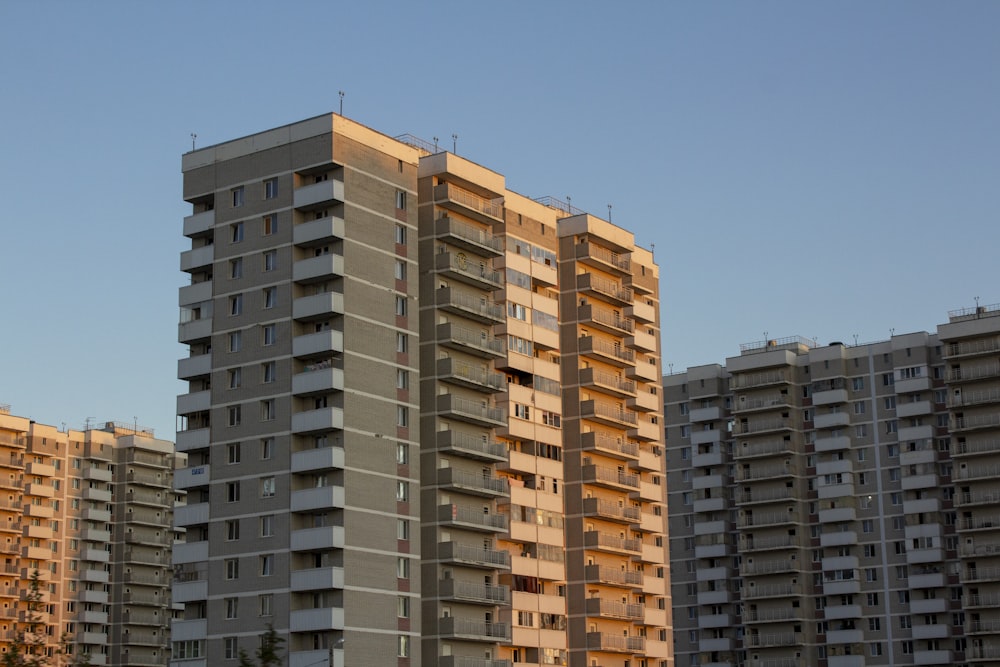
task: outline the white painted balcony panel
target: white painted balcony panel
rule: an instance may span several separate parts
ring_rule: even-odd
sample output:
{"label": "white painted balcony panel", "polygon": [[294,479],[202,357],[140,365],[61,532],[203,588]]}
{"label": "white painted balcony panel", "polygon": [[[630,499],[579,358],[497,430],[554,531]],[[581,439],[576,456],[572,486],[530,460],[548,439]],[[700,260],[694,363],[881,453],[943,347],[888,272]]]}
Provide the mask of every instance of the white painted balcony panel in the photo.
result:
{"label": "white painted balcony panel", "polygon": [[911,573],[909,577],[909,585],[911,589],[934,588],[942,588],[946,586],[945,574],[942,571],[937,573],[921,574],[915,574]]}
{"label": "white painted balcony panel", "polygon": [[203,639],[207,638],[207,619],[193,619],[189,620],[181,619],[173,619],[171,623],[171,640],[175,642]]}
{"label": "white painted balcony panel", "polygon": [[851,441],[849,437],[845,436],[835,436],[831,437],[817,438],[815,442],[815,452],[825,452],[842,450],[850,448]]}
{"label": "white painted balcony panel", "polygon": [[209,427],[176,432],[176,449],[180,452],[185,452],[209,447],[210,431]]}
{"label": "white painted balcony panel", "polygon": [[209,520],[209,503],[205,502],[179,506],[175,506],[173,516],[174,525],[179,528],[183,528],[196,525],[206,524]]}
{"label": "white painted balcony panel", "polygon": [[948,600],[945,598],[921,599],[911,595],[910,610],[912,614],[921,614],[944,613],[948,608]]}
{"label": "white painted balcony panel", "polygon": [[292,610],[289,615],[289,631],[294,632],[314,632],[337,629],[341,631],[344,627],[344,609],[338,607]]}
{"label": "white painted balcony panel", "polygon": [[722,465],[722,455],[721,451],[717,450],[706,453],[697,453],[692,456],[692,467],[705,467]]}
{"label": "white painted balcony panel", "polygon": [[344,201],[344,184],[340,181],[331,179],[295,188],[293,195],[293,207],[300,208],[312,206],[330,201]]}
{"label": "white painted balcony panel", "polygon": [[183,343],[211,337],[213,323],[211,317],[206,317],[200,319],[178,324],[178,342]]}
{"label": "white painted balcony panel", "polygon": [[846,389],[836,389],[824,391],[814,392],[812,396],[814,406],[818,406],[843,403],[846,403],[848,399],[848,394]]}
{"label": "white painted balcony panel", "polygon": [[917,640],[940,639],[949,637],[948,626],[943,624],[923,625],[914,624],[912,628],[912,637]]}
{"label": "white painted balcony panel", "polygon": [[183,415],[188,414],[207,411],[211,406],[211,390],[200,391],[179,395],[176,402],[177,414]]}
{"label": "white painted balcony panel", "polygon": [[208,560],[208,541],[203,541],[184,543],[174,543],[172,551],[172,561],[174,565],[203,562]]}
{"label": "white painted balcony panel", "polygon": [[296,530],[291,532],[290,547],[293,551],[309,551],[344,547],[344,528],[340,526],[329,526]]}
{"label": "white painted balcony panel", "polygon": [[853,569],[857,569],[859,564],[859,560],[857,556],[836,556],[823,558],[821,562],[821,566],[824,571],[846,570]]}
{"label": "white painted balcony panel", "polygon": [[[326,649],[319,650],[291,651],[289,654],[289,667],[344,667],[346,665],[343,648],[332,649],[333,661],[332,666],[329,661],[330,651]],[[186,665],[179,665],[176,667],[189,667]]]}
{"label": "white painted balcony panel", "polygon": [[853,531],[840,531],[842,532],[824,533],[820,535],[820,545],[823,547],[832,547],[858,544],[857,533]]}
{"label": "white painted balcony panel", "polygon": [[178,306],[184,306],[192,304],[199,303],[212,299],[213,293],[213,283],[210,279],[201,282],[184,286],[179,289],[178,302]]}
{"label": "white painted balcony panel", "polygon": [[181,380],[209,374],[212,368],[212,354],[208,353],[186,358],[179,359],[177,367],[177,377]]}
{"label": "white painted balcony panel", "polygon": [[296,319],[304,319],[344,313],[343,295],[335,292],[325,292],[319,294],[297,298],[293,300],[292,317]]}
{"label": "white painted balcony panel", "polygon": [[829,620],[858,619],[862,617],[863,611],[861,605],[830,605],[824,608],[825,619]]}
{"label": "white painted balcony panel", "polygon": [[933,665],[950,666],[954,664],[954,658],[951,650],[918,650],[914,650],[913,664],[919,666]]}
{"label": "white painted balcony panel", "polygon": [[344,272],[343,265],[344,261],[342,256],[334,254],[325,254],[297,261],[293,265],[293,281],[314,281],[329,277],[342,276]]}
{"label": "white painted balcony panel", "polygon": [[180,263],[180,270],[184,272],[189,272],[202,267],[210,267],[214,259],[214,245],[210,245],[202,246],[181,252]]}
{"label": "white painted balcony panel", "polygon": [[[827,661],[827,667],[865,667],[866,664],[864,655],[855,655],[838,655],[828,656]],[[789,658],[790,662],[788,666],[804,664],[797,659],[793,658]],[[760,667],[770,667],[769,663],[765,661],[760,661]],[[778,663],[779,667],[784,667],[783,663]]]}
{"label": "white painted balcony panel", "polygon": [[690,436],[692,446],[697,446],[703,444],[720,442],[721,434],[720,429],[700,430],[695,430],[693,428]]}
{"label": "white painted balcony panel", "polygon": [[183,223],[183,234],[188,237],[195,236],[207,232],[212,229],[215,223],[215,210],[213,209],[193,214],[185,217]]}
{"label": "white painted balcony panel", "polygon": [[846,412],[837,412],[833,413],[823,413],[814,415],[814,427],[818,429],[828,428],[843,427],[850,424],[850,414]]}
{"label": "white painted balcony panel", "polygon": [[696,522],[694,529],[695,536],[696,535],[723,534],[726,530],[726,522],[721,520],[718,521]]}
{"label": "white painted balcony panel", "polygon": [[856,516],[856,509],[852,507],[838,507],[840,508],[822,509],[819,512],[818,518],[821,523],[835,523],[855,520]]}
{"label": "white painted balcony panel", "polygon": [[327,217],[295,225],[293,229],[293,244],[300,245],[315,243],[344,237],[344,219],[337,217]]}
{"label": "white painted balcony panel", "polygon": [[343,410],[339,408],[322,408],[292,414],[291,431],[298,433],[305,433],[343,429]]}
{"label": "white painted balcony panel", "polygon": [[321,509],[343,508],[345,501],[345,492],[343,486],[325,486],[327,487],[311,488],[292,491],[290,509],[295,512],[311,511]]}
{"label": "white painted balcony panel", "polygon": [[715,567],[713,568],[702,568],[697,570],[696,575],[697,581],[726,580],[729,578],[729,570],[725,567]]}
{"label": "white painted balcony panel", "polygon": [[291,472],[298,473],[319,470],[342,469],[344,465],[344,450],[339,447],[325,447],[293,452],[291,459]]}
{"label": "white painted balcony panel", "polygon": [[898,418],[906,418],[924,415],[930,415],[933,411],[933,404],[927,400],[903,403],[898,401],[896,410]]}
{"label": "white painted balcony panel", "polygon": [[826,639],[828,644],[853,644],[862,642],[863,638],[863,631],[860,629],[854,629],[852,630],[828,630]]}
{"label": "white painted balcony panel", "polygon": [[897,394],[906,394],[915,392],[928,391],[931,387],[931,378],[927,376],[914,378],[903,380],[896,380],[894,387]]}
{"label": "white painted balcony panel", "polygon": [[292,393],[296,395],[318,393],[325,393],[331,391],[342,391],[344,387],[344,378],[343,371],[338,368],[325,368],[295,374],[292,378]]}
{"label": "white painted balcony panel", "polygon": [[208,592],[208,581],[203,579],[194,581],[176,582],[172,585],[172,602],[181,604],[190,602],[207,600]]}
{"label": "white painted balcony panel", "polygon": [[191,467],[178,469],[174,473],[173,483],[174,489],[179,490],[208,485],[211,482],[210,465],[200,465]]}
{"label": "white painted balcony panel", "polygon": [[343,352],[343,333],[335,330],[328,330],[294,337],[292,341],[292,355],[298,357],[334,352]]}
{"label": "white painted balcony panel", "polygon": [[910,427],[900,427],[898,433],[898,439],[900,443],[929,439],[934,437],[933,425],[928,424],[926,425]]}
{"label": "white painted balcony panel", "polygon": [[299,592],[303,591],[316,590],[343,589],[344,585],[344,572],[342,567],[325,567],[291,571],[290,584],[291,590]]}
{"label": "white painted balcony panel", "polygon": [[715,421],[722,418],[722,409],[718,406],[710,406],[712,407],[696,408],[692,408],[689,413],[689,420],[693,423],[698,422]]}
{"label": "white painted balcony panel", "polygon": [[842,580],[824,581],[823,588],[824,595],[843,595],[856,594],[860,592],[860,580],[856,579]]}

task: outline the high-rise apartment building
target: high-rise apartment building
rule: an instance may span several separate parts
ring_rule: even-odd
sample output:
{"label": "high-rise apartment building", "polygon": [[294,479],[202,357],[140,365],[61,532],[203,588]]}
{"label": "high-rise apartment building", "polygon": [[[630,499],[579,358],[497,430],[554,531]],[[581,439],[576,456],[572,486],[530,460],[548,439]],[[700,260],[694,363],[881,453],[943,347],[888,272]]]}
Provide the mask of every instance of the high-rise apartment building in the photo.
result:
{"label": "high-rise apartment building", "polygon": [[181,289],[181,338],[192,352],[179,366],[192,391],[178,399],[178,449],[188,453],[190,468],[177,474],[189,502],[177,516],[189,542],[176,550],[175,598],[185,603],[185,619],[173,624],[175,666],[236,660],[241,649],[252,653],[264,628],[274,626],[293,666],[358,664],[469,667],[557,664],[671,666],[660,375],[658,269],[629,232],[552,200],[533,200],[507,189],[504,175],[408,136],[393,140],[334,113],[185,155],[185,197],[195,209],[184,225],[193,247],[181,257],[193,283]]}
{"label": "high-rise apartment building", "polygon": [[992,529],[1000,499],[991,488],[996,465],[992,458],[1000,425],[1000,307],[955,311],[936,334],[911,333],[872,344],[819,346],[801,337],[743,345],[740,356],[664,378],[669,469],[671,553],[678,665],[748,665],[754,667],[989,664],[997,659],[996,566]]}
{"label": "high-rise apartment building", "polygon": [[19,641],[51,658],[69,649],[73,655],[62,655],[66,661],[88,659],[92,665],[136,665],[154,667],[166,665],[169,657],[169,629],[174,610],[170,599],[171,576],[170,550],[174,540],[172,513],[176,498],[171,482],[178,459],[170,442],[153,438],[149,430],[109,422],[98,428],[62,430],[13,415],[5,405],[0,410],[0,545],[4,565],[0,572],[0,653]]}

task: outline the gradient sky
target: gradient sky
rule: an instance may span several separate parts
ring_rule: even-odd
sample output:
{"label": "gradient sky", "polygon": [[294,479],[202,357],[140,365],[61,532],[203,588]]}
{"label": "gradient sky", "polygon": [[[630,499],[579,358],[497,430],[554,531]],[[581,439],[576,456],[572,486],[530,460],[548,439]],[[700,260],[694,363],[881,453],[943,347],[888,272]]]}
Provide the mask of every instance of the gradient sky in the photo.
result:
{"label": "gradient sky", "polygon": [[183,216],[191,211],[181,198],[180,158],[196,132],[201,147],[338,109],[338,90],[345,90],[344,114],[389,135],[409,133],[449,146],[457,133],[459,153],[506,175],[509,188],[532,197],[551,195],[598,215],[633,230],[640,245],[654,247],[662,278],[664,370],[723,361],[746,342],[796,335],[849,342],[881,340],[895,333],[935,329],[951,309],[1000,302],[997,257],[1000,245],[1000,1],[498,2],[73,2],[0,0],[0,180],[4,192],[0,242],[0,402],[41,422],[80,428],[86,419],[136,421],[173,440],[177,358],[186,354],[176,341]]}

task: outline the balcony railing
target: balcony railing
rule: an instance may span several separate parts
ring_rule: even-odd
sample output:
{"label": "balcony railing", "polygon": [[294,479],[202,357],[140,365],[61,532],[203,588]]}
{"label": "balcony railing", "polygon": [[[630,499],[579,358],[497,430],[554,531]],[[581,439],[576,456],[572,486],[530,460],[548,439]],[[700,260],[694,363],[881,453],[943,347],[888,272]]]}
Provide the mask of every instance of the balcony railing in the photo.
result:
{"label": "balcony railing", "polygon": [[585,578],[587,582],[599,583],[629,587],[641,587],[644,579],[642,572],[625,570],[606,566],[594,565],[587,565],[585,568]]}
{"label": "balcony railing", "polygon": [[448,199],[474,211],[498,220],[503,220],[503,199],[497,199],[489,200],[446,183],[436,187],[434,194],[436,199]]}

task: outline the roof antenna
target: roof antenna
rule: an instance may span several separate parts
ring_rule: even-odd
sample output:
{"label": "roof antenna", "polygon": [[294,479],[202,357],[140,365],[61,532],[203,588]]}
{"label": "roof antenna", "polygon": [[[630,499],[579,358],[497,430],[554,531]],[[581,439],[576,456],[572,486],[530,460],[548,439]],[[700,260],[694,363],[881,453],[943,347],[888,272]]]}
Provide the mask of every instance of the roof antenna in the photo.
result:
{"label": "roof antenna", "polygon": [[452,134],[453,144],[453,153],[457,155],[457,143],[458,135],[454,133]]}
{"label": "roof antenna", "polygon": [[343,116],[343,102],[345,94],[346,93],[342,90],[338,90],[339,100],[339,115]]}
{"label": "roof antenna", "polygon": [[858,344],[858,334],[853,334],[854,341],[854,345],[857,346]]}
{"label": "roof antenna", "polygon": [[612,204],[608,203],[610,204],[607,204],[608,212],[608,222],[611,222],[611,218]]}
{"label": "roof antenna", "polygon": [[439,152],[438,145],[439,138],[436,136],[433,137],[434,142],[435,154]]}
{"label": "roof antenna", "polygon": [[192,143],[192,151],[196,150],[196,144],[197,134],[195,133],[191,133],[190,135]]}

